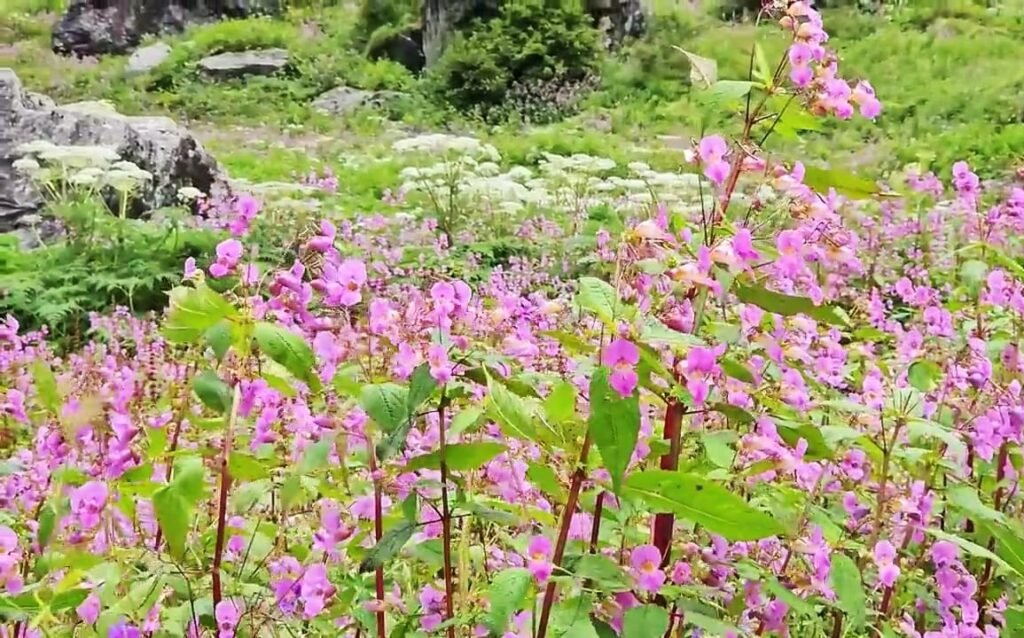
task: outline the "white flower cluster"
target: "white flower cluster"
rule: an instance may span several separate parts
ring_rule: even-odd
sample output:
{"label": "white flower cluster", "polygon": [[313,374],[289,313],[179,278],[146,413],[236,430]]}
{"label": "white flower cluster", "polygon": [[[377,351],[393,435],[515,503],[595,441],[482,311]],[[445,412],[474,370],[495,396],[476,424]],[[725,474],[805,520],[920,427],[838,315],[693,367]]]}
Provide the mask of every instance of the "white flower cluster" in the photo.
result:
{"label": "white flower cluster", "polygon": [[415,153],[422,153],[434,156],[441,155],[450,155],[485,159],[494,162],[499,162],[501,158],[496,148],[492,145],[484,143],[473,137],[438,134],[427,134],[399,140],[393,143],[392,148],[395,152],[404,154]]}
{"label": "white flower cluster", "polygon": [[152,180],[153,175],[129,161],[121,160],[119,155],[114,149],[104,146],[68,146],[56,145],[46,141],[35,141],[18,146],[14,151],[23,156],[12,164],[15,169],[39,182],[47,183],[58,181],[86,189],[99,188],[108,186],[122,192],[129,192]]}

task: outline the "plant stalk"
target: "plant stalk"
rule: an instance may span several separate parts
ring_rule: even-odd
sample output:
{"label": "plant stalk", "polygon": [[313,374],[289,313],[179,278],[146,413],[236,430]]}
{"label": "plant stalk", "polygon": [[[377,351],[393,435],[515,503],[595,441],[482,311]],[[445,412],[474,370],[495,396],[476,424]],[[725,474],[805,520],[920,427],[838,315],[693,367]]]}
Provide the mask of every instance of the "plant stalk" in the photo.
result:
{"label": "plant stalk", "polygon": [[226,527],[226,512],[231,480],[229,468],[229,454],[232,447],[232,434],[237,417],[241,391],[240,384],[236,383],[234,387],[232,402],[224,433],[220,463],[220,488],[218,508],[215,550],[212,569],[212,593],[214,608],[222,599],[221,567]]}
{"label": "plant stalk", "polygon": [[[439,424],[439,449],[441,480],[442,512],[442,533],[445,593],[446,621],[451,621],[454,617],[454,588],[451,549],[451,515],[448,494],[448,480],[449,476],[446,458],[445,411],[447,400],[443,388],[438,410]],[[448,638],[455,638],[455,626],[449,622],[445,632]]]}

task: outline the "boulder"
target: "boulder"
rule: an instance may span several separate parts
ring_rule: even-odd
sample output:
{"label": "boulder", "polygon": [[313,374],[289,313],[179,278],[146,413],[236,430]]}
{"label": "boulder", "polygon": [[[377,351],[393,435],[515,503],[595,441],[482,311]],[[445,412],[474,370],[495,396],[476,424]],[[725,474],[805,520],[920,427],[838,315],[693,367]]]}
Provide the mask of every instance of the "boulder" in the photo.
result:
{"label": "boulder", "polygon": [[405,94],[395,91],[369,91],[346,86],[339,86],[322,94],[315,99],[311,106],[319,112],[332,115],[342,115],[350,112],[362,106],[374,106],[381,107],[401,98]]}
{"label": "boulder", "polygon": [[423,30],[418,26],[412,26],[402,30],[398,30],[374,37],[367,47],[367,55],[371,60],[388,59],[397,62],[413,73],[419,73],[425,67],[426,61],[423,48]]}
{"label": "boulder", "polygon": [[16,149],[22,144],[43,140],[62,146],[101,146],[113,149],[122,158],[151,173],[152,181],[137,193],[132,212],[136,214],[177,203],[178,189],[185,187],[194,187],[207,194],[222,196],[229,192],[226,177],[216,161],[187,130],[166,117],[135,117],[122,115],[103,103],[80,103],[58,106],[48,99],[25,92],[14,70],[0,68],[0,233],[24,226],[26,216],[37,214],[43,208],[43,199],[31,180],[14,169],[14,162],[21,157]]}
{"label": "boulder", "polygon": [[130,74],[138,74],[145,73],[162,64],[171,54],[171,47],[164,43],[157,43],[144,47],[140,48],[133,52],[128,61],[126,67],[126,71]]}
{"label": "boulder", "polygon": [[198,65],[201,70],[209,76],[216,79],[223,79],[239,77],[247,75],[271,75],[285,68],[288,64],[289,54],[285,49],[266,49],[223,53],[207,57],[199,61]]}
{"label": "boulder", "polygon": [[180,32],[189,24],[227,17],[235,18],[278,13],[281,9],[282,0],[71,0],[65,13],[53,29],[52,48],[56,53],[92,56],[110,53],[123,53],[137,46],[145,35]]}

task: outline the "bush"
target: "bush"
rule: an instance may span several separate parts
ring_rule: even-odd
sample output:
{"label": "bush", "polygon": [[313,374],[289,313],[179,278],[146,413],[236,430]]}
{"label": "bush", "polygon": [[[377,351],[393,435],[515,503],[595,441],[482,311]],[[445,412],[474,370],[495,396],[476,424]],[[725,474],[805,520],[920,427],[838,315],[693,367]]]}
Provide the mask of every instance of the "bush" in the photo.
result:
{"label": "bush", "polygon": [[359,14],[355,30],[357,42],[365,43],[371,39],[371,35],[382,28],[401,29],[417,21],[421,11],[421,2],[417,0],[363,0],[359,10]]}
{"label": "bush", "polygon": [[[506,102],[514,87],[517,97],[533,95],[527,108],[536,116],[541,114],[545,96],[584,87],[597,70],[600,59],[599,35],[579,7],[567,5],[557,0],[519,0],[504,5],[499,16],[486,22],[476,21],[456,37],[430,73],[429,86],[437,98],[464,113],[476,114],[489,121],[505,119],[515,110],[523,109],[523,103],[512,109]],[[532,84],[536,89],[521,89]],[[569,105],[576,99],[564,99]]]}

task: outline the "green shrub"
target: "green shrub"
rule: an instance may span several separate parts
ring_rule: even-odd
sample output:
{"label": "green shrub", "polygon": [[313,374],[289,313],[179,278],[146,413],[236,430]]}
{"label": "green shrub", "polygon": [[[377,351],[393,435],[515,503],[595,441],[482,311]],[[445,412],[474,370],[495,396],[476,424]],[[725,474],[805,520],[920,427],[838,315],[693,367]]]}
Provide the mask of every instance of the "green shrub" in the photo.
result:
{"label": "green shrub", "polygon": [[685,57],[677,48],[693,40],[702,28],[702,23],[694,13],[675,11],[652,16],[647,34],[641,39],[624,48],[608,60],[602,72],[603,103],[611,104],[626,100],[644,100],[651,97],[662,99],[675,99],[684,93],[689,85],[689,64]]}
{"label": "green shrub", "polygon": [[[543,102],[566,88],[572,91],[578,86],[582,87],[597,70],[600,59],[599,35],[581,9],[556,0],[514,0],[503,5],[497,18],[486,21],[476,20],[455,37],[435,66],[429,72],[429,90],[441,101],[464,113],[472,113],[491,121],[504,119],[510,115],[507,100],[511,93],[520,97],[531,92],[516,87],[540,86],[539,95],[528,99]],[[511,110],[520,111],[524,105],[520,104]]]}
{"label": "green shrub", "polygon": [[356,38],[359,43],[364,44],[369,41],[376,32],[381,29],[402,29],[419,20],[421,9],[421,0],[363,0],[360,6],[355,28]]}

